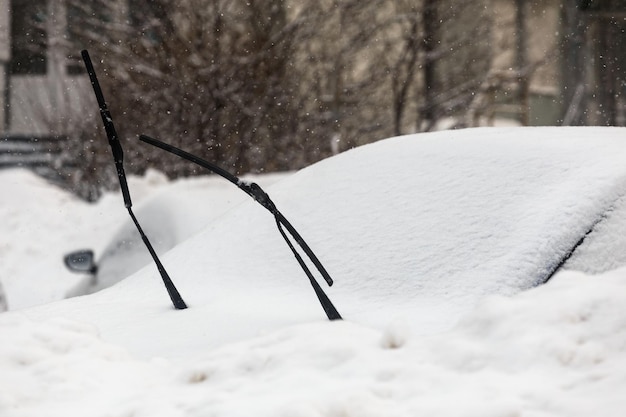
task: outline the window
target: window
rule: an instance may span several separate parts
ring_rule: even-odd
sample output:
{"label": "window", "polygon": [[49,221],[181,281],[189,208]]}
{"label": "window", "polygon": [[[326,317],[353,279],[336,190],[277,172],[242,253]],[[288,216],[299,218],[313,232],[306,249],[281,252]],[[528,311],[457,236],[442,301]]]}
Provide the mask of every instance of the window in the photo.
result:
{"label": "window", "polygon": [[47,0],[11,0],[11,50],[12,56],[10,70],[12,74],[45,74],[47,63],[46,55],[47,49],[47,37],[45,28],[47,12]]}

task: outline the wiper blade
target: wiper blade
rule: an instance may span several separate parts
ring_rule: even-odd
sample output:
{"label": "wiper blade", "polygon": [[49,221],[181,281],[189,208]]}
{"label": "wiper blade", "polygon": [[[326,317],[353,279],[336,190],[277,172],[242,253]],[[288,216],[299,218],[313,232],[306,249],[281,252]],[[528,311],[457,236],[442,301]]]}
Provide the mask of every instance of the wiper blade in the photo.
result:
{"label": "wiper blade", "polygon": [[232,183],[250,196],[274,215],[277,226],[281,234],[308,278],[329,320],[338,320],[342,318],[309,269],[299,253],[289,239],[284,229],[286,229],[306,254],[329,286],[333,286],[333,280],[317,257],[298,232],[277,208],[268,195],[257,183],[244,181],[229,172],[214,164],[174,146],[145,135],[140,135],[138,139],[142,141],[185,159],[221,176]]}
{"label": "wiper blade", "polygon": [[125,205],[133,222],[140,234],[142,239],[155,263],[172,302],[176,309],[186,309],[187,306],[179,293],[157,255],[135,216],[132,210],[132,203],[123,164],[123,151],[110,113],[107,106],[91,60],[87,50],[82,50],[81,54],[99,106],[100,112],[107,136],[112,152],[116,168]]}

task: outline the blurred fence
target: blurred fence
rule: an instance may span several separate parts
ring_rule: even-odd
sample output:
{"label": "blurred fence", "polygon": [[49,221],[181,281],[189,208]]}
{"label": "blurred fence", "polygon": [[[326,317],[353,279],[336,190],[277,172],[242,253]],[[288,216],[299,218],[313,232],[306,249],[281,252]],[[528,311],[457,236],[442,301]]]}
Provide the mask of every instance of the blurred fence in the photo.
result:
{"label": "blurred fence", "polygon": [[13,168],[23,168],[31,170],[40,175],[54,182],[62,182],[64,174],[68,170],[67,161],[61,158],[61,148],[60,144],[64,142],[64,138],[49,136],[8,135],[0,137],[0,169]]}

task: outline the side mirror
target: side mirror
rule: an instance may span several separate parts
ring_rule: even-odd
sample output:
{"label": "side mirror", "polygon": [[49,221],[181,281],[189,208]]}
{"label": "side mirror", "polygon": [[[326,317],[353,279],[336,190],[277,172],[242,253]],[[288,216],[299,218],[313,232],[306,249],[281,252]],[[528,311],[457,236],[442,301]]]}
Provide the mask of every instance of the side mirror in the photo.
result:
{"label": "side mirror", "polygon": [[65,264],[68,269],[73,272],[95,274],[97,271],[97,266],[95,262],[95,258],[94,254],[92,250],[80,250],[71,253],[65,256],[64,259]]}

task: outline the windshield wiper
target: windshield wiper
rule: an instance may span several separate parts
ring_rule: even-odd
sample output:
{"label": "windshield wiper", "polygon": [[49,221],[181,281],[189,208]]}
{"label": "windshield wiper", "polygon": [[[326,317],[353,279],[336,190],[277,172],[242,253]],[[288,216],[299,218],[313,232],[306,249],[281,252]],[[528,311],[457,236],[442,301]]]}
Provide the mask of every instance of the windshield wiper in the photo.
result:
{"label": "windshield wiper", "polygon": [[186,309],[187,306],[179,293],[157,255],[135,216],[132,210],[132,203],[123,164],[123,151],[110,113],[108,109],[90,57],[87,50],[82,50],[81,54],[91,82],[96,97],[107,136],[112,152],[119,180],[124,202],[129,214],[141,236],[142,239],[155,263],[172,302],[176,309]]}
{"label": "windshield wiper", "polygon": [[299,253],[289,239],[285,231],[285,228],[312,262],[329,286],[333,286],[333,280],[316,256],[298,232],[277,208],[268,195],[257,183],[244,181],[227,171],[214,164],[171,145],[145,135],[140,135],[139,140],[164,150],[185,159],[221,176],[232,183],[250,196],[270,212],[274,217],[279,231],[307,276],[316,294],[319,301],[329,320],[338,320],[342,318],[309,269]]}

